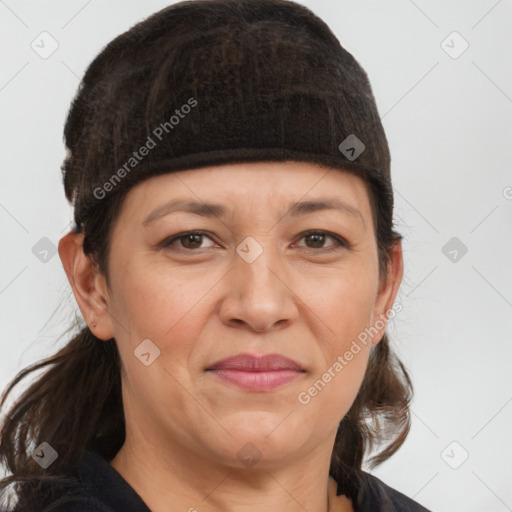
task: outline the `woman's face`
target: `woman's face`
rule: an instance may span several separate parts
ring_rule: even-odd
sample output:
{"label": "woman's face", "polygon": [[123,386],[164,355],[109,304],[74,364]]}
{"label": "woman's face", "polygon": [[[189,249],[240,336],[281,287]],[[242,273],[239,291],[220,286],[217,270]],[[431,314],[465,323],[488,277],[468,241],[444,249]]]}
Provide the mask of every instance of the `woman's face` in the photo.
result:
{"label": "woman's face", "polygon": [[[233,164],[172,173],[148,179],[129,191],[114,227],[109,258],[110,288],[105,288],[107,307],[104,318],[97,319],[117,341],[124,369],[123,388],[128,432],[162,449],[172,449],[239,467],[247,462],[246,455],[263,466],[296,459],[325,444],[330,450],[338,424],[353,403],[363,378],[372,344],[380,341],[385,326],[372,336],[361,335],[392,307],[401,276],[401,253],[399,247],[393,256],[397,270],[387,281],[379,281],[378,257],[368,193],[361,179],[351,174],[303,162]],[[267,371],[250,371],[251,359],[215,364],[241,354],[259,356],[271,354],[292,360],[297,366],[287,366],[277,357]],[[328,207],[316,204],[337,202]]]}

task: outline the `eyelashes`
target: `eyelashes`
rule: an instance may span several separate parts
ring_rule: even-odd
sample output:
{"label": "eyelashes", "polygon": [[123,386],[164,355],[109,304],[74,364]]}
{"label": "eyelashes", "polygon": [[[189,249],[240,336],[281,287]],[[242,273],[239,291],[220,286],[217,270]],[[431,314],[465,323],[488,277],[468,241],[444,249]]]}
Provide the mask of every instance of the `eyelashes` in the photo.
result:
{"label": "eyelashes", "polygon": [[[348,248],[349,246],[348,242],[340,236],[330,232],[326,231],[320,231],[309,231],[302,234],[300,240],[304,239],[308,237],[323,237],[322,242],[329,238],[331,238],[337,243],[333,246],[329,247],[321,247],[322,250],[327,251],[331,251],[336,250],[340,248]],[[305,247],[314,250],[318,248]]]}
{"label": "eyelashes", "polygon": [[[184,239],[194,237],[198,238],[199,237],[204,237],[208,238],[213,241],[211,237],[205,231],[195,231],[190,231],[181,233],[173,236],[163,241],[160,245],[163,248],[168,248],[173,246],[176,241]],[[180,247],[177,249],[184,249],[182,250],[192,251],[198,248],[193,249],[185,247]]]}
{"label": "eyelashes", "polygon": [[[207,248],[208,247],[187,247],[183,243],[192,245],[201,245],[201,238],[207,238],[213,242],[213,238],[207,232],[200,230],[194,230],[180,233],[166,239],[159,244],[159,248],[176,250],[181,251],[192,252]],[[301,248],[310,249],[314,252],[330,252],[345,248],[350,250],[350,244],[341,236],[329,231],[321,230],[309,230],[301,234],[297,240],[302,241],[303,239],[310,240],[313,238],[319,239],[318,243],[321,245],[330,238],[334,240],[334,245],[325,247],[314,247],[300,246]],[[176,242],[182,242],[180,246],[176,245]]]}

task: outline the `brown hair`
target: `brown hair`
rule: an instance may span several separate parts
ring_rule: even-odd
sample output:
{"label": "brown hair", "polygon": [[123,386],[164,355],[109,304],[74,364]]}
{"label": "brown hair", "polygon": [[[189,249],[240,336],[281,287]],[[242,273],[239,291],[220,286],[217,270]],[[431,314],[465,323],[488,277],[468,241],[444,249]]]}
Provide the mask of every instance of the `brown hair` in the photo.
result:
{"label": "brown hair", "polygon": [[[157,117],[149,118],[149,105],[158,106],[167,92],[166,74],[154,75],[160,64],[155,58],[158,32],[174,33],[168,28],[171,19],[180,32],[195,30],[200,16],[212,24],[221,7],[230,10],[233,17],[254,16],[259,4],[282,15],[283,19],[295,19],[299,28],[332,42],[333,36],[323,22],[303,6],[279,0],[255,1],[207,0],[175,4],[159,12],[112,41],[90,65],[82,81],[67,118],[64,132],[68,154],[62,167],[67,198],[75,204],[76,231],[84,233],[83,251],[108,279],[108,254],[112,229],[127,191],[139,180],[165,172],[166,166],[155,167],[131,176],[106,199],[94,201],[90,192],[115,169],[149,132],[148,128]],[[73,486],[71,471],[86,448],[95,448],[109,461],[115,456],[125,441],[125,425],[121,390],[122,366],[115,340],[101,341],[77,318],[69,330],[77,329],[67,344],[55,354],[20,371],[7,387],[2,396],[2,406],[13,388],[28,375],[41,369],[47,369],[21,395],[7,413],[0,435],[0,461],[13,474],[0,481],[0,497],[7,498],[7,488],[13,484],[19,510],[33,510],[65,500],[64,490]],[[372,467],[382,463],[400,448],[410,429],[409,409],[413,388],[408,373],[390,347],[388,335],[384,334],[379,344],[373,346],[362,385],[350,409],[339,425],[332,454],[330,472],[352,498],[362,483],[361,468],[364,458],[375,448],[382,448],[370,461]],[[366,183],[373,215],[381,278],[386,275],[391,248],[403,237],[393,229],[393,196],[390,182],[345,160],[343,168],[362,177]],[[379,120],[372,114],[373,97],[365,74],[355,61],[350,61],[350,73],[364,101],[351,100],[354,114],[366,119],[377,132],[374,145],[363,158],[373,157],[372,164],[389,165],[389,153]],[[58,452],[58,458],[46,469],[42,469],[31,457],[33,448],[46,441]],[[135,125],[125,121],[130,116],[139,122]],[[244,160],[259,160],[256,154]],[[165,25],[162,20],[165,13],[168,17]],[[147,132],[140,132],[142,124]]]}

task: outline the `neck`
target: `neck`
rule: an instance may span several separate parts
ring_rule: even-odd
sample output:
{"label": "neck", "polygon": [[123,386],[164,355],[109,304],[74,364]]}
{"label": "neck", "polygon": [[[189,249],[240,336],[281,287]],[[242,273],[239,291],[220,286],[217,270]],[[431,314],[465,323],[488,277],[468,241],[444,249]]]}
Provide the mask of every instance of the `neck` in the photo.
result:
{"label": "neck", "polygon": [[128,439],[111,464],[134,489],[153,512],[168,512],[170,502],[176,510],[212,512],[263,512],[278,510],[285,512],[301,512],[305,511],[330,512],[351,511],[350,500],[343,496],[336,496],[337,483],[328,475],[328,467],[320,467],[319,460],[327,460],[324,454],[316,460],[309,456],[307,462],[299,461],[290,466],[280,466],[242,469],[223,467],[204,458],[197,459],[193,454],[184,454],[175,449],[167,455],[160,449],[145,445],[143,450],[138,443],[135,450]]}

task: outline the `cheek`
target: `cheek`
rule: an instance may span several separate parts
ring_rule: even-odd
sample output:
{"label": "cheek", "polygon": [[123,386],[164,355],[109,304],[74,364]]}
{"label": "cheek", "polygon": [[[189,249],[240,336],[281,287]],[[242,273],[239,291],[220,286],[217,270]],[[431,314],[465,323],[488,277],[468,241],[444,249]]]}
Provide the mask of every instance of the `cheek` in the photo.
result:
{"label": "cheek", "polygon": [[[115,329],[115,336],[127,377],[126,382],[127,387],[128,405],[135,404],[134,415],[144,409],[149,417],[157,417],[163,410],[180,409],[185,416],[198,414],[196,403],[183,389],[192,389],[190,361],[207,317],[208,298],[205,290],[211,290],[218,279],[194,279],[177,270],[160,273],[153,267],[143,266],[137,267],[134,263],[117,276],[116,294],[111,305],[112,317],[120,320]],[[144,339],[150,339],[160,351],[154,363],[146,367],[134,354]]]}
{"label": "cheek", "polygon": [[305,284],[304,291],[305,302],[321,321],[316,324],[323,329],[324,335],[317,337],[324,340],[330,358],[330,362],[345,351],[351,343],[370,323],[375,303],[377,287],[377,275],[374,266],[362,264],[345,269],[338,273],[332,275],[324,281],[316,281],[314,288],[309,282]]}
{"label": "cheek", "polygon": [[123,266],[123,271],[113,278],[113,287],[116,291],[109,306],[114,323],[115,337],[123,353],[131,352],[145,339],[149,338],[160,348],[162,356],[171,351],[173,362],[181,361],[182,367],[187,368],[183,362],[201,331],[207,316],[205,309],[208,305],[208,291],[213,290],[220,277],[208,274],[200,275],[193,271],[189,272],[176,268],[167,268],[165,273],[158,271],[157,265],[132,265]]}
{"label": "cheek", "polygon": [[303,389],[297,401],[310,407],[310,414],[320,410],[325,421],[329,417],[334,421],[340,421],[352,404],[358,392],[364,376],[372,343],[365,330],[370,326],[376,291],[376,272],[372,265],[358,267],[353,267],[350,272],[340,273],[335,280],[331,280],[328,286],[320,286],[308,295],[308,305],[320,317],[321,322],[315,321],[316,329],[315,335],[323,352],[324,366],[312,376],[308,383],[309,387]]}
{"label": "cheek", "polygon": [[320,428],[324,428],[324,424],[338,424],[347,413],[355,399],[362,383],[366,369],[371,348],[371,342],[363,336],[371,315],[371,302],[368,297],[348,295],[339,295],[330,310],[329,324],[333,327],[334,333],[330,332],[323,339],[322,348],[324,363],[310,378],[297,397],[298,402],[309,407],[307,414],[310,418],[316,416]]}

